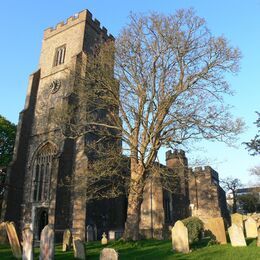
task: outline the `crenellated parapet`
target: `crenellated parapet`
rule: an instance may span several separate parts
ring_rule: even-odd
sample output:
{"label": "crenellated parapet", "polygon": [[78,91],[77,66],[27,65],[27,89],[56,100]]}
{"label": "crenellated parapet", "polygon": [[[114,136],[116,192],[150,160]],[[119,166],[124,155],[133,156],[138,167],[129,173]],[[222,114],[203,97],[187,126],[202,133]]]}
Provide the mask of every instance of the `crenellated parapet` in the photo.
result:
{"label": "crenellated parapet", "polygon": [[105,27],[101,27],[100,23],[97,19],[93,19],[92,14],[89,10],[84,10],[68,18],[65,22],[63,21],[59,23],[54,27],[50,27],[45,30],[44,33],[44,39],[46,39],[53,36],[78,24],[82,22],[87,22],[88,26],[89,25],[99,33],[105,38],[109,38],[113,40],[114,40],[114,37],[110,34],[108,34],[107,30]]}
{"label": "crenellated parapet", "polygon": [[218,174],[212,167],[208,166],[203,166],[205,167],[195,167],[194,170],[194,174],[196,174],[198,176],[210,177],[212,180],[212,181],[216,180],[215,181],[219,182],[219,179]]}
{"label": "crenellated parapet", "polygon": [[173,151],[169,150],[166,153],[166,161],[171,159],[178,158],[185,158],[185,152],[181,149],[174,149]]}

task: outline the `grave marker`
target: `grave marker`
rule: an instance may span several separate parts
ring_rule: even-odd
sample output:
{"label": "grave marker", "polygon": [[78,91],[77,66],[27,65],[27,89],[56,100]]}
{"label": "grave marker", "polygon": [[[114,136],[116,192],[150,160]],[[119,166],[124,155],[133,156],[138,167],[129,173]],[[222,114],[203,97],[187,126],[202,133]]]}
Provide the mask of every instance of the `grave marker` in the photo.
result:
{"label": "grave marker", "polygon": [[173,250],[178,251],[176,252],[188,253],[189,251],[189,250],[188,231],[182,221],[178,220],[172,229],[172,244]]}
{"label": "grave marker", "polygon": [[22,234],[23,238],[23,254],[22,259],[25,260],[32,260],[34,259],[33,250],[33,233],[29,226],[26,226],[23,230]]}
{"label": "grave marker", "polygon": [[14,256],[14,257],[19,258],[23,257],[22,256],[21,248],[20,245],[16,230],[13,222],[6,222],[6,229],[9,242],[11,246],[12,252]]}
{"label": "grave marker", "polygon": [[242,228],[237,226],[236,224],[232,224],[232,226],[228,228],[229,238],[230,236],[231,245],[235,247],[238,246],[247,246],[246,243],[244,235]]}
{"label": "grave marker", "polygon": [[51,226],[52,225],[46,225],[43,229],[41,233],[40,242],[40,260],[50,260],[54,259],[54,250],[55,252],[54,243],[54,232]]}

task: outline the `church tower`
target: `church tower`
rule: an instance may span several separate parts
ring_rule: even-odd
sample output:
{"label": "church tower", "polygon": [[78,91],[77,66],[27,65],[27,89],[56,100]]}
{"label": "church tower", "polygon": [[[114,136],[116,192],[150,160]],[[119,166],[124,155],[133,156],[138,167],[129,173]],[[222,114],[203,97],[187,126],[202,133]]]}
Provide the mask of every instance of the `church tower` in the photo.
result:
{"label": "church tower", "polygon": [[[69,18],[65,23],[61,22],[54,28],[45,29],[42,45],[38,70],[30,76],[24,110],[20,114],[13,160],[9,170],[8,179],[8,191],[6,197],[6,203],[4,212],[2,216],[5,220],[14,221],[20,230],[24,224],[30,224],[36,239],[39,239],[41,230],[47,223],[52,224],[57,232],[71,226],[81,239],[84,239],[85,234],[80,227],[85,224],[86,210],[86,203],[77,194],[76,187],[69,189],[64,185],[59,185],[72,177],[75,181],[79,181],[82,174],[76,164],[77,158],[84,155],[84,141],[80,143],[62,138],[61,134],[52,122],[52,114],[56,106],[65,102],[69,102],[69,94],[74,83],[73,79],[68,81],[68,71],[77,69],[77,64],[92,51],[96,44],[108,40],[114,40],[113,36],[107,34],[106,28],[100,26],[100,21],[92,19],[92,15],[89,11],[85,10]],[[75,176],[71,176],[73,168]]]}

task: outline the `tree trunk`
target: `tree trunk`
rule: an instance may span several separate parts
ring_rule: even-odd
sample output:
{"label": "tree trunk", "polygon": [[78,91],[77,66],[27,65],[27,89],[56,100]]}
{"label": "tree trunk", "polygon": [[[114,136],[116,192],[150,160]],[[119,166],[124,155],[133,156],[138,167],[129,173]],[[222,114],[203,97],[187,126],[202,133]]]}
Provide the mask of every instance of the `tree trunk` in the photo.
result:
{"label": "tree trunk", "polygon": [[237,211],[237,200],[235,190],[233,193],[233,213],[236,213]]}
{"label": "tree trunk", "polygon": [[132,162],[132,159],[131,161],[131,178],[128,199],[127,220],[126,219],[124,234],[123,238],[126,240],[133,240],[135,241],[139,239],[139,231],[140,213],[143,196],[144,182],[144,170],[143,166],[137,164]]}

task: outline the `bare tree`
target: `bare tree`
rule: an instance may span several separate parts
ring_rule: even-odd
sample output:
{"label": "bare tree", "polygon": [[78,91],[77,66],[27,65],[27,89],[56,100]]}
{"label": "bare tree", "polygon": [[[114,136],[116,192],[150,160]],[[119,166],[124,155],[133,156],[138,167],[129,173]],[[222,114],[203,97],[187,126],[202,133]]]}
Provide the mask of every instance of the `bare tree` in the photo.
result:
{"label": "bare tree", "polygon": [[258,128],[258,132],[253,139],[252,139],[248,142],[243,143],[247,146],[248,151],[252,154],[251,155],[255,156],[256,155],[260,155],[260,134],[259,136],[260,132],[260,113],[258,112],[256,112],[258,116],[258,119],[253,123],[256,124],[257,128]]}
{"label": "bare tree", "polygon": [[[57,114],[65,114],[57,125],[64,125],[63,132],[75,137],[84,134],[95,134],[94,141],[98,143],[110,138],[117,142],[122,141],[124,153],[130,157],[130,177],[128,193],[128,207],[124,238],[136,240],[139,238],[139,229],[140,211],[144,187],[146,180],[150,175],[157,159],[159,149],[164,146],[173,147],[184,144],[191,140],[209,139],[232,143],[243,127],[243,122],[238,119],[234,120],[229,112],[229,107],[224,104],[223,95],[232,93],[225,79],[226,72],[235,73],[239,70],[240,51],[230,46],[224,37],[214,37],[210,32],[203,19],[195,15],[194,10],[180,10],[169,16],[153,13],[148,16],[132,14],[130,18],[130,23],[123,29],[115,43],[107,42],[99,47],[82,63],[83,71],[77,75],[78,80],[75,91],[77,99],[76,105],[64,107]],[[72,120],[70,115],[81,109],[80,117]]]}
{"label": "bare tree", "polygon": [[226,191],[230,191],[232,192],[233,202],[233,210],[232,208],[233,213],[236,213],[237,211],[237,189],[240,187],[242,187],[241,181],[239,179],[230,177],[226,177],[228,178],[223,179],[220,181],[223,185],[223,187]]}
{"label": "bare tree", "polygon": [[260,165],[257,165],[249,169],[250,175],[255,176],[256,178],[256,183],[255,181],[254,186],[259,186],[260,184]]}

